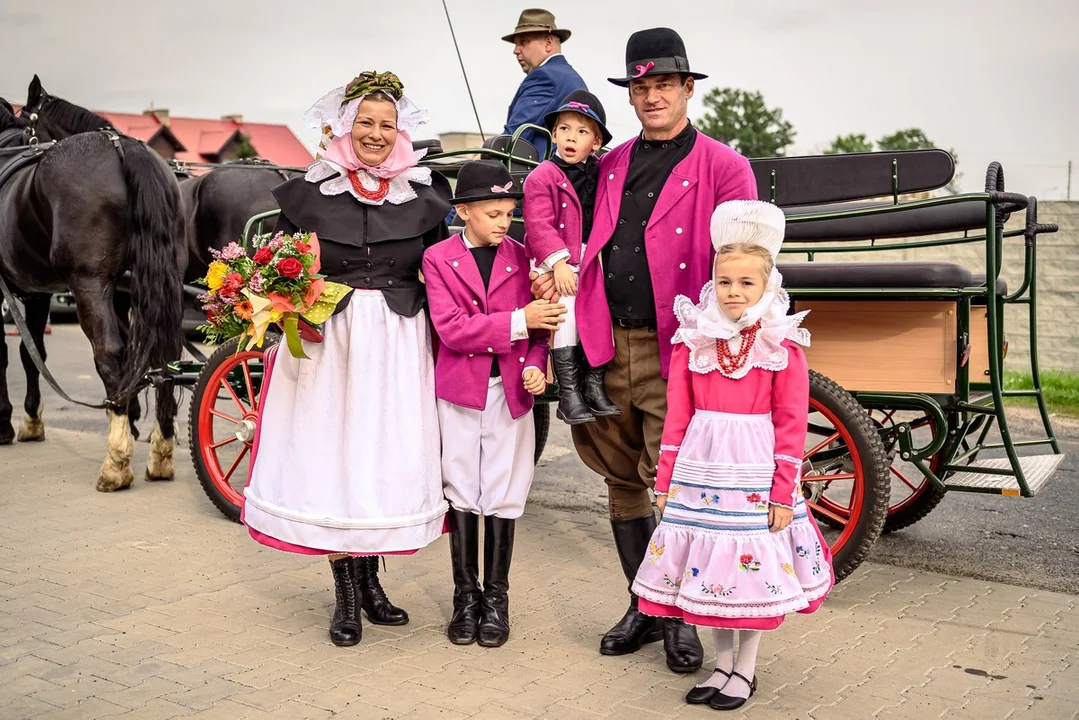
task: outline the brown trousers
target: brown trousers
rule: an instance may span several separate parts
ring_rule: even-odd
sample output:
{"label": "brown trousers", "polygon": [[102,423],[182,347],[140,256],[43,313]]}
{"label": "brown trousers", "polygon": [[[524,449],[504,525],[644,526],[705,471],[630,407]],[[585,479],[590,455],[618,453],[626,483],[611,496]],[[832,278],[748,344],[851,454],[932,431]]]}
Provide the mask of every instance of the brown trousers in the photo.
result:
{"label": "brown trousers", "polygon": [[649,490],[654,488],[657,464],[666,408],[666,380],[662,379],[658,340],[655,332],[645,328],[627,329],[614,325],[615,356],[606,368],[606,389],[609,397],[624,410],[622,416],[597,418],[595,422],[571,426],[571,433],[578,454],[587,467],[604,477],[608,487],[610,520],[627,520],[640,518],[654,514]]}

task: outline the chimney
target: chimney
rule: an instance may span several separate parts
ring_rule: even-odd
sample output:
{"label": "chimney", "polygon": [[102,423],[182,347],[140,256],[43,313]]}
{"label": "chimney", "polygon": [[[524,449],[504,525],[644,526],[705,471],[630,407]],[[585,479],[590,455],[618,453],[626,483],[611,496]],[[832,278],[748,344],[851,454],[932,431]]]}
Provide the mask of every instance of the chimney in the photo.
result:
{"label": "chimney", "polygon": [[155,108],[151,107],[143,112],[144,115],[153,115],[161,125],[168,126],[170,118],[169,111],[167,108]]}
{"label": "chimney", "polygon": [[223,121],[231,121],[237,124],[243,124],[243,115],[238,113],[236,114],[229,114],[223,115],[219,118]]}

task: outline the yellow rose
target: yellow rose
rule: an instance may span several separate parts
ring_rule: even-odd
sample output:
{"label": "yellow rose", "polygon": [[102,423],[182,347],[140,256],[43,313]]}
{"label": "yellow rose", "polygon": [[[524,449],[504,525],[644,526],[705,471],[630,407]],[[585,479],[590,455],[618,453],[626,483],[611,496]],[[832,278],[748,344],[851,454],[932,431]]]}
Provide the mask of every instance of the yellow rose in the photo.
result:
{"label": "yellow rose", "polygon": [[224,279],[229,271],[227,266],[223,263],[219,261],[214,261],[209,266],[206,277],[206,283],[211,292],[216,292],[222,286]]}

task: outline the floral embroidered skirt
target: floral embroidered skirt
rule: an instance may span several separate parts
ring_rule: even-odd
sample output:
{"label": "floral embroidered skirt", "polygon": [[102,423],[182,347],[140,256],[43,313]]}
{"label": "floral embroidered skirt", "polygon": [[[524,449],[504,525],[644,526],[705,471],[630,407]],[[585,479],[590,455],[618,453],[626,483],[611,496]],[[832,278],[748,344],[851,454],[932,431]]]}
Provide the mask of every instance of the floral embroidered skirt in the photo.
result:
{"label": "floral embroidered skirt", "polygon": [[768,530],[768,500],[774,469],[774,429],[769,415],[749,415],[697,410],[692,418],[677,456],[665,510],[632,586],[642,612],[661,617],[680,617],[690,624],[723,628],[765,630],[776,629],[788,612],[812,612],[822,603],[834,583],[829,549],[799,494],[791,524],[779,533]]}

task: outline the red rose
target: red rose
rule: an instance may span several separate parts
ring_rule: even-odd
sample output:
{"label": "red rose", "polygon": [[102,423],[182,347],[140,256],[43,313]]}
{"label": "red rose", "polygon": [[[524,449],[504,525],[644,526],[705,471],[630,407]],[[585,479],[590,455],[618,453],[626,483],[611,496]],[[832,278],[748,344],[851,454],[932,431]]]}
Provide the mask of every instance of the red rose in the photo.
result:
{"label": "red rose", "polygon": [[254,254],[253,260],[256,264],[266,266],[273,258],[274,252],[267,247],[262,247]]}
{"label": "red rose", "polygon": [[301,255],[309,253],[311,250],[311,245],[307,243],[302,241],[298,241],[295,245],[297,252],[301,254]]}
{"label": "red rose", "polygon": [[278,262],[276,269],[281,276],[289,278],[297,278],[303,271],[303,265],[298,259],[292,258],[284,258]]}
{"label": "red rose", "polygon": [[226,276],[218,293],[222,298],[231,298],[236,296],[242,288],[244,283],[242,275],[236,272],[232,272]]}
{"label": "red rose", "polygon": [[747,565],[753,561],[753,556],[750,554],[745,554],[740,556],[740,564]]}

